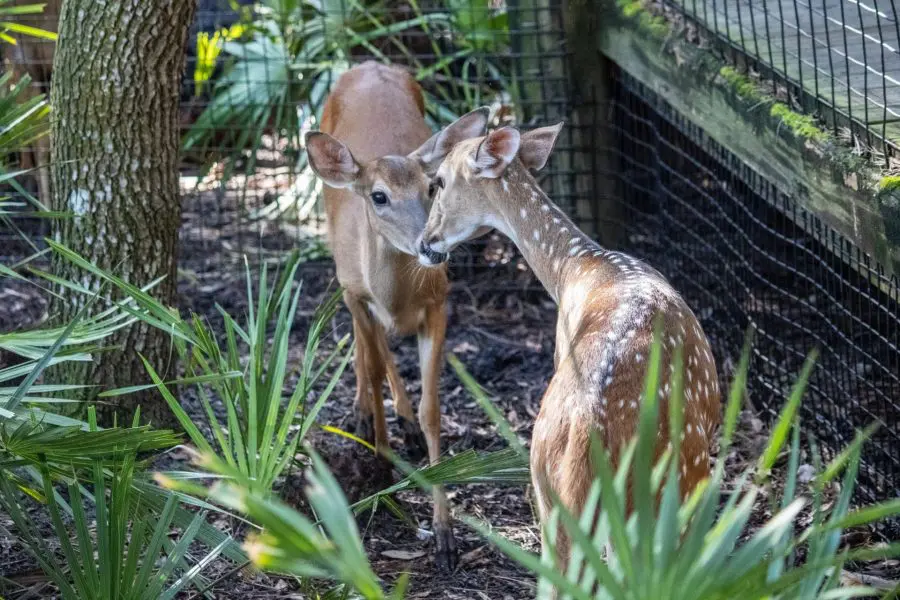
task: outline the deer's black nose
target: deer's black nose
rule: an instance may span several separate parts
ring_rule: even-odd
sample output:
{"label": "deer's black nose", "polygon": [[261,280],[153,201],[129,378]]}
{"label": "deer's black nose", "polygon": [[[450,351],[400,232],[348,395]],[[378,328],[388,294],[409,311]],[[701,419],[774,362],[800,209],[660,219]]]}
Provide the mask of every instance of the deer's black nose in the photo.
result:
{"label": "deer's black nose", "polygon": [[426,257],[434,264],[439,264],[448,261],[448,254],[434,251],[430,248],[430,244],[435,242],[437,240],[436,236],[430,236],[428,243],[424,240],[420,243],[419,250],[420,254]]}

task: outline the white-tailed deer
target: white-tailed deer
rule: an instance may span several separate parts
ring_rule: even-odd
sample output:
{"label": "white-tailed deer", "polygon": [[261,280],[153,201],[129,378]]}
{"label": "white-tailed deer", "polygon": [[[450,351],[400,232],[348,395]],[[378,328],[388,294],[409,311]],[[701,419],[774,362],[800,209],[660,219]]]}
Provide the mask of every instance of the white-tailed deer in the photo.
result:
{"label": "white-tailed deer", "polygon": [[[485,133],[487,110],[472,112],[432,137],[424,118],[424,103],[420,87],[406,71],[368,61],[342,75],[325,103],[320,132],[307,134],[306,147],[312,168],[327,185],[324,194],[329,242],[336,262],[337,278],[344,290],[344,300],[352,316],[356,348],[355,353],[357,432],[375,444],[382,457],[389,444],[381,389],[386,375],[406,443],[421,444],[422,430],[430,462],[440,459],[440,413],[438,386],[443,361],[448,283],[445,268],[423,269],[417,261],[417,241],[425,225],[430,204],[430,177],[450,148],[459,141]],[[422,391],[417,422],[387,342],[388,331],[404,335],[417,334],[422,382]],[[451,570],[455,567],[456,553],[447,502],[441,488],[434,488],[434,531],[438,565]]]}
{"label": "white-tailed deer", "polygon": [[[522,133],[508,126],[492,131],[489,135],[461,142],[449,153],[432,181],[437,191],[421,243],[420,263],[430,265],[461,243],[493,227],[512,239],[542,284],[558,304],[554,374],[545,393],[533,432],[531,451],[532,478],[542,520],[548,515],[554,493],[567,508],[579,515],[594,477],[590,459],[590,434],[596,431],[614,458],[635,432],[655,320],[660,317],[663,327],[663,364],[660,394],[662,410],[658,439],[660,453],[670,441],[666,413],[675,348],[682,346],[685,372],[684,437],[679,458],[681,494],[686,494],[709,475],[710,440],[719,421],[720,397],[716,368],[707,339],[691,309],[659,272],[626,254],[605,250],[583,233],[547,198],[528,171],[544,167],[561,128],[562,124]],[[568,560],[568,541],[559,539],[560,561]]]}

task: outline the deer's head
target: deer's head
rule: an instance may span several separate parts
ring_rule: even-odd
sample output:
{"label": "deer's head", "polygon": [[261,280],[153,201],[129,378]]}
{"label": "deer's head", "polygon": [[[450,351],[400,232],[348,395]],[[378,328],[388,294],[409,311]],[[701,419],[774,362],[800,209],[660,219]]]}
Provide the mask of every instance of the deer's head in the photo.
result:
{"label": "deer's head", "polygon": [[371,227],[399,251],[415,256],[419,250],[417,242],[425,225],[435,190],[431,178],[452,147],[465,139],[483,135],[487,124],[489,110],[482,108],[465,115],[433,136],[418,149],[406,156],[384,156],[362,164],[357,161],[345,144],[325,133],[311,132],[306,135],[306,145],[310,164],[314,172],[330,187],[348,189],[364,199],[366,217]]}
{"label": "deer's head", "polygon": [[510,167],[517,164],[523,169],[540,170],[546,163],[562,127],[561,123],[553,126],[536,129],[523,133],[511,127],[500,128],[485,136],[462,141],[452,148],[437,170],[432,182],[433,196],[430,214],[419,244],[419,262],[426,266],[434,266],[440,263],[453,248],[466,241],[480,236],[501,225],[497,202],[516,202],[515,194],[522,191],[511,186],[504,176]]}

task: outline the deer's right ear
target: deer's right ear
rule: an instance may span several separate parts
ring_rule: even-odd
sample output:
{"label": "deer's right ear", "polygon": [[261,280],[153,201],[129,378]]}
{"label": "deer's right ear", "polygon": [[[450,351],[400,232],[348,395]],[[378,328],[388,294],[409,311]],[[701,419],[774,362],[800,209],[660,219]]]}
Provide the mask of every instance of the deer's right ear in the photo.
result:
{"label": "deer's right ear", "polygon": [[359,176],[361,169],[349,150],[344,144],[327,134],[320,132],[308,132],[305,137],[306,147],[310,165],[315,173],[329,186],[337,188],[348,188],[352,186]]}
{"label": "deer's right ear", "polygon": [[456,144],[462,141],[484,135],[488,122],[490,111],[489,107],[482,107],[464,115],[434,135],[419,148],[409,156],[417,159],[429,175],[434,175],[443,160]]}
{"label": "deer's right ear", "polygon": [[469,163],[475,175],[486,178],[499,178],[514,159],[520,147],[521,136],[519,131],[511,127],[503,127],[493,131],[485,137],[469,158]]}

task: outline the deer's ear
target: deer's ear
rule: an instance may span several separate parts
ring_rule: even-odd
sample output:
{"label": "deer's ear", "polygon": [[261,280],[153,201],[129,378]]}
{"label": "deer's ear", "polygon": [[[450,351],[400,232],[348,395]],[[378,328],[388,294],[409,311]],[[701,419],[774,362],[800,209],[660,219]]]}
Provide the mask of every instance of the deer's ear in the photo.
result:
{"label": "deer's ear", "polygon": [[498,178],[515,158],[520,147],[521,137],[519,131],[510,127],[502,127],[491,132],[484,139],[469,158],[473,171],[478,177]]}
{"label": "deer's ear", "polygon": [[327,134],[319,132],[308,132],[305,137],[306,147],[310,165],[315,173],[329,186],[337,188],[350,188],[359,177],[361,168],[352,155],[346,145]]}
{"label": "deer's ear", "polygon": [[539,170],[544,167],[554,147],[563,126],[562,121],[556,125],[535,129],[522,134],[518,156],[527,168],[533,170]]}
{"label": "deer's ear", "polygon": [[408,156],[419,161],[425,171],[431,176],[435,173],[443,160],[456,144],[464,140],[484,135],[487,125],[490,111],[489,107],[482,107],[464,115],[434,135],[419,148]]}

